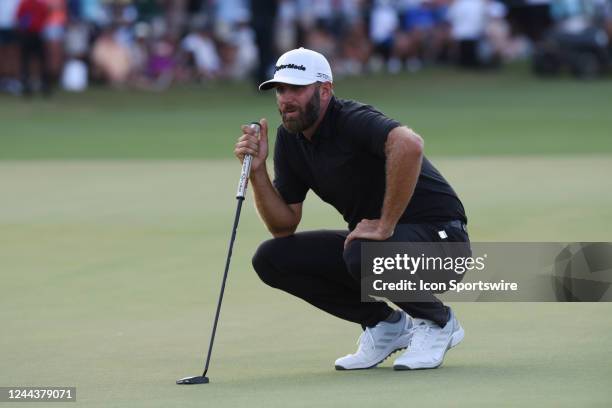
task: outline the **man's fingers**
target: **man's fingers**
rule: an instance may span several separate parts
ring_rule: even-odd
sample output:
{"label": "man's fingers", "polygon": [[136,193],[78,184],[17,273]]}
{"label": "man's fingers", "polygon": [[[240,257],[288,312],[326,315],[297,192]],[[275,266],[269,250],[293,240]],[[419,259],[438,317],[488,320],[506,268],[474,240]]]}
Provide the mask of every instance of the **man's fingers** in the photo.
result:
{"label": "man's fingers", "polygon": [[239,141],[235,144],[235,154],[243,154],[241,155],[249,154],[257,157],[259,150],[259,145],[250,138]]}
{"label": "man's fingers", "polygon": [[388,237],[381,236],[381,234],[370,228],[360,227],[360,222],[353,231],[349,233],[344,243],[345,250],[349,244],[353,241],[357,239],[368,240],[383,241],[387,239]]}
{"label": "man's fingers", "polygon": [[262,141],[267,142],[268,126],[267,120],[264,118],[262,118],[259,122],[261,126],[260,135]]}
{"label": "man's fingers", "polygon": [[259,143],[259,141],[255,135],[247,134],[243,134],[240,138],[239,136],[238,142],[245,141],[250,141],[257,144]]}
{"label": "man's fingers", "polygon": [[267,131],[267,122],[263,118],[260,122],[260,130],[255,124],[245,124],[241,125],[242,134],[235,143],[234,154],[240,161],[242,163],[246,155],[251,155],[254,159],[258,159],[253,163],[252,169],[255,170],[265,159],[267,155],[267,138],[265,134]]}
{"label": "man's fingers", "polygon": [[237,148],[248,148],[257,151],[259,148],[259,144],[250,140],[245,140],[238,142],[236,145]]}
{"label": "man's fingers", "polygon": [[252,156],[257,156],[258,154],[259,153],[255,150],[248,148],[241,148],[236,150],[236,153],[240,155],[244,155],[248,154]]}
{"label": "man's fingers", "polygon": [[344,248],[346,248],[350,242],[356,239],[366,237],[367,233],[367,231],[361,231],[363,230],[359,228],[358,224],[355,229],[349,233],[346,239],[345,240]]}
{"label": "man's fingers", "polygon": [[255,129],[251,128],[251,125],[242,125],[241,128],[242,132],[246,134],[255,135]]}
{"label": "man's fingers", "polygon": [[372,224],[376,222],[378,220],[362,219],[358,224],[356,228],[357,229],[360,225],[363,226],[367,226]]}
{"label": "man's fingers", "polygon": [[346,248],[350,242],[354,239],[354,231],[350,233],[349,233],[345,240],[344,245],[344,249],[346,249]]}
{"label": "man's fingers", "polygon": [[243,162],[244,158],[245,155],[237,150],[234,151],[235,156],[239,159],[240,162]]}
{"label": "man's fingers", "polygon": [[360,232],[355,229],[347,237],[344,244],[344,248],[346,249],[350,243],[356,239],[360,239],[367,238],[367,233],[364,232]]}
{"label": "man's fingers", "polygon": [[256,150],[251,149],[247,147],[243,147],[239,148],[237,147],[234,151],[234,153],[237,157],[247,155],[245,154],[249,154],[256,157],[258,155],[258,151]]}

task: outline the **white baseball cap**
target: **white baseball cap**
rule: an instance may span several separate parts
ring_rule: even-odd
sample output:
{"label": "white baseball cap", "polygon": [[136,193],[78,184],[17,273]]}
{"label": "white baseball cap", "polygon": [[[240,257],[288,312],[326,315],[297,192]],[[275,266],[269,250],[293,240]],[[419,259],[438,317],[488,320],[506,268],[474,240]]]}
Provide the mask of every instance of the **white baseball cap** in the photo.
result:
{"label": "white baseball cap", "polygon": [[301,47],[284,53],[278,60],[275,67],[275,71],[273,79],[266,81],[259,85],[259,90],[267,90],[273,88],[280,83],[296,85],[308,85],[317,82],[333,82],[332,72],[329,64],[326,58],[321,54],[312,50]]}

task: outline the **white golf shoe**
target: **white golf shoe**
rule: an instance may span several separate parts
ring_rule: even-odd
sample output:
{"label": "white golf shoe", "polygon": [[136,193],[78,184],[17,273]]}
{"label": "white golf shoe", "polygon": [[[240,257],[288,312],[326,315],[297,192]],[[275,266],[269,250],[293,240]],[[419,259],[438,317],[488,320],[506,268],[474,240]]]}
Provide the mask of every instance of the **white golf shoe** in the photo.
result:
{"label": "white golf shoe", "polygon": [[399,321],[394,323],[384,322],[380,322],[374,327],[365,329],[358,340],[358,349],[355,354],[350,354],[340,358],[335,361],[335,368],[338,370],[349,370],[373,368],[383,361],[394,352],[406,348],[410,342],[410,338],[412,333],[412,320],[405,312],[401,312],[401,316]]}
{"label": "white golf shoe", "polygon": [[411,339],[406,351],[394,361],[393,368],[396,370],[403,370],[437,368],[442,364],[446,351],[451,348],[459,344],[464,339],[464,331],[451,309],[449,322],[442,328],[433,322],[429,320],[414,318],[413,322]]}

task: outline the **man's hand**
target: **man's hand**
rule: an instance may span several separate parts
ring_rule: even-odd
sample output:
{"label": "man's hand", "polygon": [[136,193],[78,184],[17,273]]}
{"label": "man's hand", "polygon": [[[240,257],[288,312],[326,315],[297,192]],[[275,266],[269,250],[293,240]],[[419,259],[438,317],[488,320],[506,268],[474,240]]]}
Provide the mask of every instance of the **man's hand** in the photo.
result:
{"label": "man's hand", "polygon": [[386,227],[382,224],[380,219],[363,219],[347,237],[344,244],[345,249],[351,241],[358,238],[379,241],[383,241],[391,237],[394,232],[393,228]]}
{"label": "man's hand", "polygon": [[255,172],[265,166],[265,162],[268,154],[268,128],[266,119],[261,119],[259,123],[261,126],[259,138],[258,140],[254,130],[250,128],[250,125],[243,125],[241,129],[243,133],[236,143],[234,153],[235,155],[240,161],[242,163],[246,154],[250,154],[253,158],[251,164],[251,172]]}

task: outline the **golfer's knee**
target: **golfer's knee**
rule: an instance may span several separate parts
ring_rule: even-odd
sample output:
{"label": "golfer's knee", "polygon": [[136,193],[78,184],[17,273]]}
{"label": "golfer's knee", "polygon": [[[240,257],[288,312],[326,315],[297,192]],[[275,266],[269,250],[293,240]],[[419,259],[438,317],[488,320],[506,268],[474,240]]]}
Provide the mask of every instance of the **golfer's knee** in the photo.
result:
{"label": "golfer's knee", "polygon": [[279,243],[280,238],[276,238],[265,241],[261,244],[260,244],[252,258],[252,265],[258,275],[263,282],[273,287],[278,287],[279,279],[279,270],[274,261],[283,256],[280,252]]}
{"label": "golfer's knee", "polygon": [[343,253],[343,258],[346,266],[349,272],[353,277],[354,279],[359,280],[361,279],[361,241],[356,240],[349,243],[349,244]]}

